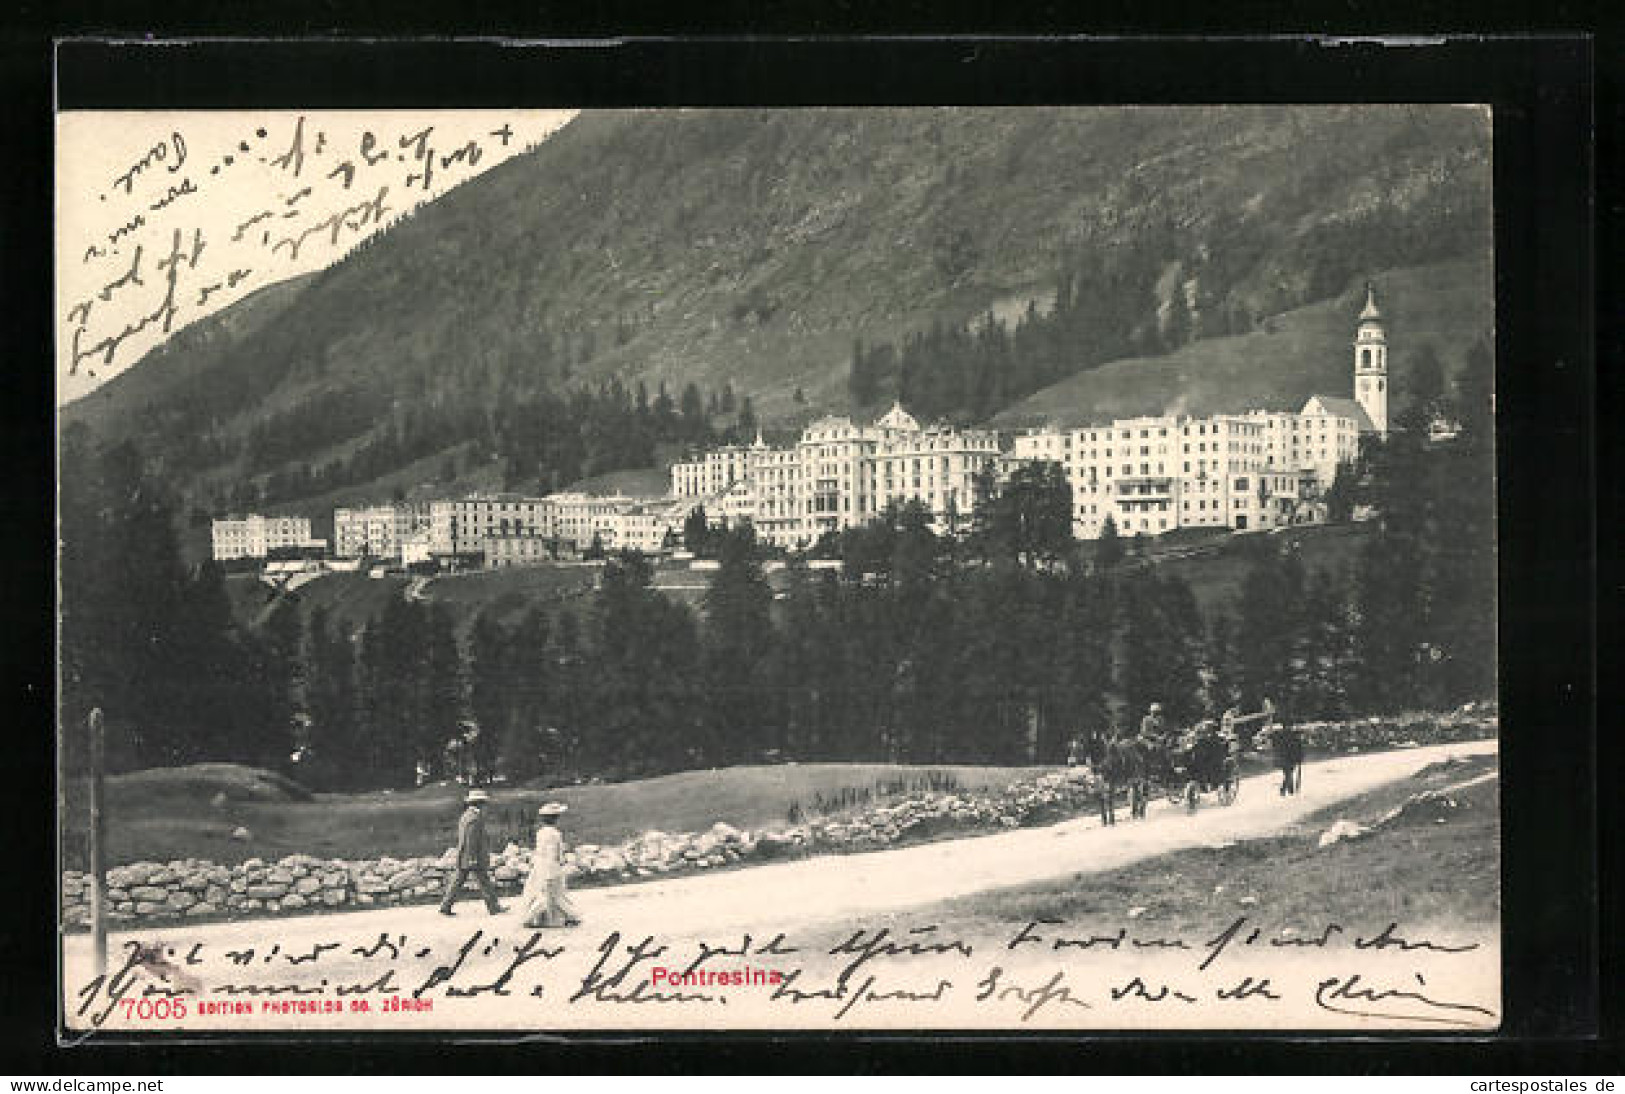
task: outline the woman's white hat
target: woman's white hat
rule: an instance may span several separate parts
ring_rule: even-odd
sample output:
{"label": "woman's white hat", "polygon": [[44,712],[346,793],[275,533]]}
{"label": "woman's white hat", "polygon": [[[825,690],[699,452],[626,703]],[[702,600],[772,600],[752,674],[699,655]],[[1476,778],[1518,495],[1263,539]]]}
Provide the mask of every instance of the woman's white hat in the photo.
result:
{"label": "woman's white hat", "polygon": [[568,807],[563,804],[555,802],[549,802],[539,807],[538,814],[542,816],[556,816],[565,813]]}
{"label": "woman's white hat", "polygon": [[490,795],[485,791],[476,789],[469,792],[464,800],[468,804],[486,803],[490,801]]}

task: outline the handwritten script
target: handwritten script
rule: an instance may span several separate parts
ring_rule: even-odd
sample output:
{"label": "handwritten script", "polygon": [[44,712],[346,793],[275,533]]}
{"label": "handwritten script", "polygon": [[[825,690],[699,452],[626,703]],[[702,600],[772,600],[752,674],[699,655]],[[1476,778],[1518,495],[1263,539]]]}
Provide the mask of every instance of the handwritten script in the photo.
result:
{"label": "handwritten script", "polygon": [[351,937],[298,934],[249,942],[159,937],[124,943],[105,976],[84,975],[83,947],[70,947],[67,1013],[74,1028],[392,1028],[411,1023],[469,1028],[965,1028],[1237,1028],[1492,1029],[1499,1014],[1496,943],[1482,938],[1446,938],[1391,923],[1359,927],[1327,922],[1310,931],[1281,931],[1241,915],[1195,937],[1167,935],[1123,925],[1082,929],[1049,920],[964,931],[933,923],[868,925],[824,931],[761,931],[720,938],[675,938],[637,931],[537,931],[499,920],[450,933],[385,932]]}
{"label": "handwritten script", "polygon": [[270,283],[327,266],[464,180],[536,144],[570,116],[565,112],[357,114],[319,112],[263,114],[64,115],[59,138],[59,304],[62,327],[58,366],[63,399],[86,392],[186,326]]}

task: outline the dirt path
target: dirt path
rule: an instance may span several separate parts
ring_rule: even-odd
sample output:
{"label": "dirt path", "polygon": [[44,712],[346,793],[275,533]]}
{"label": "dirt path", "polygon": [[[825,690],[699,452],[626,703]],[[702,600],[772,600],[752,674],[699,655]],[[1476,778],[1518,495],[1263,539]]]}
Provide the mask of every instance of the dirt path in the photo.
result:
{"label": "dirt path", "polygon": [[[1123,811],[1116,827],[1103,828],[1096,817],[1074,819],[1055,825],[849,856],[824,856],[733,871],[582,891],[573,894],[590,929],[676,933],[702,930],[713,934],[771,923],[774,929],[823,923],[930,904],[964,895],[1082,873],[1110,870],[1168,852],[1278,835],[1311,813],[1409,776],[1448,757],[1495,754],[1497,742],[1486,740],[1331,759],[1305,765],[1304,792],[1293,799],[1277,795],[1278,774],[1249,777],[1232,807],[1218,807],[1208,796],[1195,816],[1163,800],[1153,804],[1148,819],[1130,823]],[[288,948],[342,931],[351,936],[407,931],[420,938],[456,938],[476,927],[518,929],[515,897],[506,915],[487,917],[470,888],[456,918],[440,917],[433,905],[117,932],[109,940],[178,936],[211,943],[248,942],[272,933]],[[71,966],[88,955],[88,936],[79,933],[64,940],[65,959]]]}

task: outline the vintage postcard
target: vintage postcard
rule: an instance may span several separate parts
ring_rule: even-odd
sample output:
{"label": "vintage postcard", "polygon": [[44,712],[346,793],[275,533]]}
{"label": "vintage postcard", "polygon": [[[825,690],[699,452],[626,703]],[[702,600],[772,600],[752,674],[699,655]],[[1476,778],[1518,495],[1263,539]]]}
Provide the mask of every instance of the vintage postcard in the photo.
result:
{"label": "vintage postcard", "polygon": [[1480,105],[81,112],[57,115],[61,1023],[66,1038],[101,1031],[1160,1030],[1494,1031],[1501,1024],[1491,111]]}

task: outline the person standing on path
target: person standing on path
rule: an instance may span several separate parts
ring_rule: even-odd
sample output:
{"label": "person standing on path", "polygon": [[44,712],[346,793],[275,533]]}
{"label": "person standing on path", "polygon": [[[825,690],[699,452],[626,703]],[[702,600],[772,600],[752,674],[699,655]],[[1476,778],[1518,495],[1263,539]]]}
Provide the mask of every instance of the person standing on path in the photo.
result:
{"label": "person standing on path", "polygon": [[504,910],[498,900],[489,875],[489,863],[483,809],[490,797],[484,790],[473,790],[466,797],[467,808],[458,823],[457,868],[445,891],[439,910],[442,915],[455,915],[452,906],[471,875],[484,899],[489,913],[495,915]]}
{"label": "person standing on path", "polygon": [[578,911],[568,896],[565,887],[562,833],[558,829],[559,819],[568,807],[559,803],[547,803],[539,808],[538,815],[542,823],[538,829],[531,871],[525,885],[523,923],[531,928],[579,926],[581,919]]}

